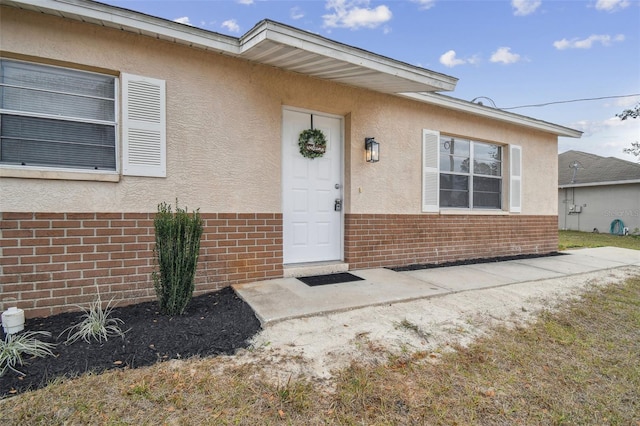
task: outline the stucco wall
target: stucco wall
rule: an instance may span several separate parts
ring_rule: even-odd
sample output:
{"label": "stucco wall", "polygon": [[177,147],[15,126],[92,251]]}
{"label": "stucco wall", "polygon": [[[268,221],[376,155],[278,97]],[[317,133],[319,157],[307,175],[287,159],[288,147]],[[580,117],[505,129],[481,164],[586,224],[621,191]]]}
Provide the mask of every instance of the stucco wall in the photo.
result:
{"label": "stucco wall", "polygon": [[[119,182],[111,182],[2,178],[0,184],[3,211],[28,212],[154,212],[159,202],[179,199],[180,204],[206,212],[281,212],[281,123],[283,105],[345,116],[345,212],[350,213],[420,214],[421,186],[421,129],[428,128],[448,134],[501,143],[522,145],[523,151],[523,214],[556,215],[557,137],[495,121],[474,117],[405,99],[327,82],[208,52],[84,23],[3,7],[1,11],[0,48],[5,56],[59,63],[119,74],[125,72],[167,80],[167,178],[120,177]],[[373,136],[381,143],[381,161],[376,164],[365,164],[363,157],[364,138]]]}
{"label": "stucco wall", "polygon": [[[599,232],[609,233],[611,222],[619,218],[631,232],[640,227],[640,184],[635,184],[583,187],[560,189],[558,193],[559,229],[576,230],[587,232],[592,232],[596,227]],[[580,207],[580,213],[570,213],[570,208],[573,204]]]}

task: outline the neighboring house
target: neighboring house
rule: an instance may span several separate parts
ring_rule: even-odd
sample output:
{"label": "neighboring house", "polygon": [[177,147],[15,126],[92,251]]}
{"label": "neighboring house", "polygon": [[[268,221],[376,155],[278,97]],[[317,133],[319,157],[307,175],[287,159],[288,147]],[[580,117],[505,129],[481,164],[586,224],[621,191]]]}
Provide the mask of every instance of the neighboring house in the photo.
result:
{"label": "neighboring house", "polygon": [[[637,232],[640,227],[640,164],[635,163],[612,157],[603,157],[593,154],[572,150],[558,155],[558,203],[559,229],[607,233],[611,232],[611,223],[619,219],[630,232]],[[618,231],[620,226],[617,222],[614,226],[614,231]]]}
{"label": "neighboring house", "polygon": [[[195,292],[211,291],[230,284],[317,272],[317,264],[331,271],[444,262],[474,258],[548,253],[557,250],[556,158],[558,136],[581,137],[576,130],[438,94],[453,90],[458,79],[352,47],[276,22],[262,21],[239,39],[87,0],[3,0],[0,9],[1,95],[0,195],[3,299],[16,298],[29,316],[53,314],[92,299],[98,287],[103,297],[125,304],[153,298],[153,217],[161,201],[200,209],[205,225]],[[300,155],[298,136],[309,128],[320,129],[328,140],[324,156],[312,159]],[[365,161],[365,139],[373,137],[380,145],[379,163]]]}

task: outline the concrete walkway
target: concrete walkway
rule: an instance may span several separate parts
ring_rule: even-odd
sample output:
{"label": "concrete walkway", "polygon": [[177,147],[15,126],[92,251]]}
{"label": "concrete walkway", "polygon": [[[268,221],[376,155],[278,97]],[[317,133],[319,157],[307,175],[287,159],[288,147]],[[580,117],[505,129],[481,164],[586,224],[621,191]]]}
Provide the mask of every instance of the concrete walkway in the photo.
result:
{"label": "concrete walkway", "polygon": [[310,287],[295,278],[283,278],[236,285],[232,286],[237,294],[252,307],[263,326],[285,320],[378,305],[390,304],[460,292],[508,285],[530,281],[535,286],[535,281],[574,275],[579,279],[579,274],[634,265],[640,267],[640,251],[610,247],[564,251],[564,256],[557,256],[419,270],[404,272],[395,272],[384,268],[349,271],[365,280],[361,281]]}

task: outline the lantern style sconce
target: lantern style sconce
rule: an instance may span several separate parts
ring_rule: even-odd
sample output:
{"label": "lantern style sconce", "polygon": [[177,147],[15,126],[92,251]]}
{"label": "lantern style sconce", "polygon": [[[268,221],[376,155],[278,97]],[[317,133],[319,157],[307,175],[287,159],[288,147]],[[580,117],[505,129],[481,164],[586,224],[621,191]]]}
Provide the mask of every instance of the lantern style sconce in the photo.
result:
{"label": "lantern style sconce", "polygon": [[373,138],[365,138],[366,161],[370,163],[379,162],[379,143]]}

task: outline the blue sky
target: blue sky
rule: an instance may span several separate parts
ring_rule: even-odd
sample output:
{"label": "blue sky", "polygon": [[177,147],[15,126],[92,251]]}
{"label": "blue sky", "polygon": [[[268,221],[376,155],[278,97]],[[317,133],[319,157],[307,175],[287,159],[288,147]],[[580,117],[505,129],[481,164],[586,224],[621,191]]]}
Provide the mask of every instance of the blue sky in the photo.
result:
{"label": "blue sky", "polygon": [[271,19],[388,57],[459,78],[456,90],[445,94],[466,100],[482,97],[484,105],[494,104],[499,108],[636,94],[631,96],[512,109],[510,111],[584,131],[582,139],[560,138],[559,153],[572,149],[634,161],[639,159],[623,152],[623,148],[640,139],[640,119],[621,121],[614,115],[640,102],[640,1],[636,0],[466,0],[310,0],[287,1],[267,0],[103,0],[103,2],[220,33],[240,37],[262,19]]}

